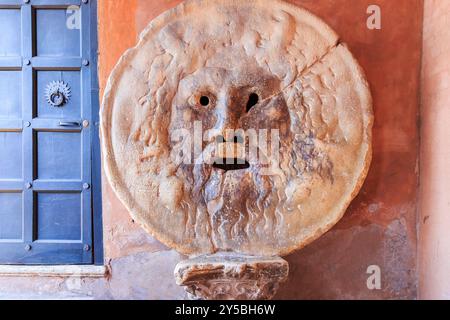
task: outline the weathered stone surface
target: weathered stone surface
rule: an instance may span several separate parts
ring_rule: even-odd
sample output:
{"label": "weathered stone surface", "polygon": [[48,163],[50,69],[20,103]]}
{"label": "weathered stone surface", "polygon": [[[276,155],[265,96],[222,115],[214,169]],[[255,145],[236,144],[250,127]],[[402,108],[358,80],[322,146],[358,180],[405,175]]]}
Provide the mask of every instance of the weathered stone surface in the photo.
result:
{"label": "weathered stone surface", "polygon": [[97,299],[101,300],[106,299],[122,300],[135,299],[148,300],[171,299],[180,300],[186,298],[186,293],[181,287],[177,286],[173,278],[173,270],[178,262],[184,258],[174,250],[167,250],[158,252],[143,252],[117,258],[108,262],[109,273],[106,277],[98,278],[96,274],[95,279],[91,275],[81,274],[62,277],[57,274],[28,277],[23,276],[17,277],[10,276],[6,277],[0,275],[0,299]]}
{"label": "weathered stone surface", "polygon": [[226,253],[218,253],[218,254],[202,256],[180,262],[175,269],[175,276],[177,284],[185,287],[185,290],[190,294],[192,299],[225,300],[250,300],[271,299],[275,294],[279,287],[280,283],[285,282],[288,276],[289,267],[287,262],[281,258],[277,257],[257,257]]}
{"label": "weathered stone surface", "polygon": [[176,265],[183,257],[178,254],[174,249],[169,251],[163,251],[156,253],[150,253],[144,252],[125,257],[112,261],[110,267],[112,276],[106,284],[105,295],[109,295],[113,299],[148,299],[153,300],[176,299],[178,300],[185,299],[185,293],[183,289],[177,286],[173,278],[173,271]]}
{"label": "weathered stone surface", "polygon": [[[335,33],[323,22],[305,10],[281,1],[188,1],[152,21],[142,34],[139,44],[124,55],[110,77],[106,90],[101,116],[103,151],[107,174],[112,186],[135,220],[165,244],[185,254],[205,254],[221,251],[258,255],[284,255],[309,243],[331,228],[342,216],[350,202],[358,192],[367,173],[371,157],[372,102],[367,83],[357,63]],[[232,129],[278,130],[281,140],[279,164],[267,157],[272,174],[266,175],[260,162],[252,162],[247,170],[226,171],[208,164],[186,165],[175,162],[171,155],[177,150],[170,134],[179,129],[191,130],[195,121],[201,121],[204,130],[215,129],[218,133],[202,144],[203,151],[214,148],[212,141],[222,134],[229,143],[226,131]],[[252,94],[258,94],[257,103],[248,111],[246,106]],[[202,105],[202,97],[208,97],[208,104]]]}

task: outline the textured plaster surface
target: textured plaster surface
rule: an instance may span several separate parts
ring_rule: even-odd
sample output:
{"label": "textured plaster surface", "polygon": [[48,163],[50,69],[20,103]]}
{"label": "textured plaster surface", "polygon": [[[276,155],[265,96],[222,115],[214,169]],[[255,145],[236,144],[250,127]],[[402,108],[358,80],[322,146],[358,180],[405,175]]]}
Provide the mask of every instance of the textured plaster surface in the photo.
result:
{"label": "textured plaster surface", "polygon": [[422,80],[421,123],[421,185],[420,196],[421,202],[419,224],[420,245],[419,250],[419,298],[424,299],[450,299],[450,279],[448,275],[450,267],[450,235],[449,231],[450,219],[450,198],[449,194],[450,186],[450,150],[449,146],[450,128],[449,124],[450,112],[450,1],[429,0],[425,2],[424,16]]}
{"label": "textured plaster surface", "polygon": [[[362,190],[338,225],[314,243],[286,258],[290,264],[290,278],[280,289],[276,298],[285,299],[411,299],[417,297],[416,270],[416,207],[418,167],[418,134],[417,123],[423,2],[419,0],[360,0],[356,1],[300,0],[291,2],[302,5],[328,23],[342,38],[366,72],[374,100],[375,121],[373,142],[374,156],[371,169]],[[184,258],[165,247],[149,236],[134,223],[105,181],[103,186],[105,254],[107,264],[111,266],[111,274],[108,279],[50,278],[0,278],[0,297],[12,295],[16,297],[30,296],[43,297],[52,296],[90,298],[180,299],[184,297],[183,289],[177,287],[173,275],[174,266]],[[103,90],[110,71],[125,50],[135,45],[138,35],[151,19],[180,2],[175,1],[125,0],[99,0],[100,82]],[[366,29],[367,7],[373,4],[379,5],[382,11],[382,30],[370,30]],[[381,290],[368,290],[366,269],[371,265],[379,265],[382,277]]]}

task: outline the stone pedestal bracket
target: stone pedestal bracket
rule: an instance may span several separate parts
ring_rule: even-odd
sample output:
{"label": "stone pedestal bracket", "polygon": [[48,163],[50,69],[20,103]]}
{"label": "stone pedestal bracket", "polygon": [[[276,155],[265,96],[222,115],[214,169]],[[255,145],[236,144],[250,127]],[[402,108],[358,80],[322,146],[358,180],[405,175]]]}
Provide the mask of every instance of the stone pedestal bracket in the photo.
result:
{"label": "stone pedestal bracket", "polygon": [[231,253],[217,253],[217,254],[202,256],[182,261],[176,267],[174,272],[177,284],[183,286],[188,293],[190,298],[196,300],[270,300],[276,293],[280,284],[286,280],[288,276],[289,268],[288,262],[279,257],[259,257],[242,255]]}

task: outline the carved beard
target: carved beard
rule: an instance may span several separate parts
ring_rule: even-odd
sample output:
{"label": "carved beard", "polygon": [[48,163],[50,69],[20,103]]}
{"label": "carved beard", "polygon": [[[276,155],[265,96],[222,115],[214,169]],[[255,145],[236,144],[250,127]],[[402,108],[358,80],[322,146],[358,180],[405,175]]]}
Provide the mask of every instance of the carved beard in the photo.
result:
{"label": "carved beard", "polygon": [[281,168],[289,168],[289,163],[292,163],[289,150],[292,149],[290,141],[285,141],[281,148],[279,170],[276,175],[265,175],[257,164],[247,170],[227,171],[219,170],[208,164],[190,165],[181,165],[176,173],[177,177],[185,183],[184,188],[185,192],[182,204],[188,221],[186,231],[188,233],[197,231],[205,221],[202,217],[207,216],[208,230],[214,246],[223,250],[231,249],[230,244],[230,239],[234,242],[246,242],[249,234],[256,232],[275,233],[281,228],[283,223],[282,206],[286,200],[284,189],[289,178],[290,172]]}
{"label": "carved beard", "polygon": [[[144,120],[134,134],[134,139],[142,142],[148,150],[160,150],[150,156],[142,155],[139,162],[148,164],[148,172],[156,175],[177,177],[182,186],[173,199],[167,201],[176,203],[173,210],[184,216],[184,238],[193,239],[198,235],[207,235],[215,249],[230,250],[237,244],[242,245],[249,242],[251,234],[263,234],[268,237],[276,237],[284,227],[285,215],[294,212],[301,213],[298,203],[289,194],[294,191],[308,197],[311,190],[302,187],[310,184],[306,181],[316,174],[324,181],[333,182],[332,164],[327,155],[321,151],[316,144],[316,135],[301,122],[297,113],[291,111],[299,108],[291,105],[289,121],[295,124],[286,130],[281,130],[278,171],[273,175],[264,175],[257,165],[247,170],[231,171],[218,170],[207,164],[181,164],[171,163],[170,156],[171,152],[176,146],[162,138],[170,136],[167,126],[159,124],[169,122],[173,111],[161,114],[153,121]],[[162,133],[151,136],[142,136],[147,132]],[[287,190],[294,180],[299,184],[292,183],[296,190]],[[154,148],[154,143],[159,141],[160,149]],[[207,149],[210,145],[204,145],[203,150]],[[174,168],[165,171],[167,167]],[[160,192],[167,192],[162,188]],[[158,125],[151,129],[154,124]],[[173,194],[169,192],[169,197]]]}

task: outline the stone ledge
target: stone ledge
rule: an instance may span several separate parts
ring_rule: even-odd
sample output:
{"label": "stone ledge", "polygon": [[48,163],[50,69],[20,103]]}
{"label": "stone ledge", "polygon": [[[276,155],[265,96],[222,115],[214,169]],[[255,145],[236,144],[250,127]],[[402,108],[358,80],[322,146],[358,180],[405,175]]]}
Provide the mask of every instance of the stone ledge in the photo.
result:
{"label": "stone ledge", "polygon": [[33,276],[48,277],[78,277],[101,278],[106,277],[108,273],[108,270],[106,266],[82,265],[72,265],[50,266],[30,266],[8,265],[0,265],[0,277],[29,277]]}

